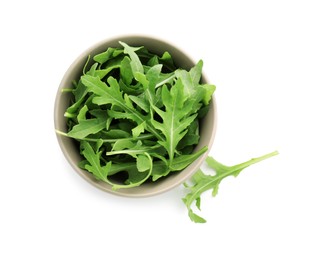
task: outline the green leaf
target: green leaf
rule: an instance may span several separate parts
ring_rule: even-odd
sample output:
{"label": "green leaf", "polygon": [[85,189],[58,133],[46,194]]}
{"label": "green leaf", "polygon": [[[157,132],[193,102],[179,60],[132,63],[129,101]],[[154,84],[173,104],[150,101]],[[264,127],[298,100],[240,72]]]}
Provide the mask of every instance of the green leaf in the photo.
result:
{"label": "green leaf", "polygon": [[94,63],[90,68],[89,71],[86,72],[86,76],[87,75],[95,76],[95,73],[98,67],[98,63]]}
{"label": "green leaf", "polygon": [[156,83],[155,88],[159,88],[160,86],[164,86],[162,85],[168,84],[172,85],[173,80],[177,77],[176,76],[175,73],[163,74],[161,72],[159,79],[160,80]]}
{"label": "green leaf", "polygon": [[[135,147],[136,143],[137,142],[133,142],[133,140],[127,139],[121,139],[117,140],[114,144],[112,148],[112,151],[121,151],[127,149],[129,149]],[[140,145],[142,144],[140,141]],[[108,153],[107,154],[108,156]]]}
{"label": "green leaf", "polygon": [[200,86],[205,90],[204,98],[203,96],[203,101],[204,105],[208,105],[210,103],[212,96],[215,91],[216,87],[217,86],[209,84],[205,84]]}
{"label": "green leaf", "polygon": [[75,98],[75,102],[83,101],[84,98],[88,92],[87,93],[86,87],[81,81],[80,79],[73,91],[73,93]]}
{"label": "green leaf", "polygon": [[181,150],[188,146],[193,146],[197,144],[198,144],[200,138],[199,131],[199,120],[197,119],[190,124],[188,128],[188,132],[186,134],[183,138],[179,143],[177,147],[178,150]]}
{"label": "green leaf", "polygon": [[131,61],[129,57],[127,56],[125,56],[123,60],[121,62],[120,71],[120,75],[123,81],[126,85],[130,85],[133,79],[133,75],[131,67]]}
{"label": "green leaf", "polygon": [[159,59],[157,55],[155,55],[150,59],[149,60],[147,63],[148,66],[153,67],[155,65],[159,64]]}
{"label": "green leaf", "polygon": [[142,98],[142,94],[139,99],[139,97],[135,97],[131,96],[131,99],[138,105],[146,112],[151,112],[153,111],[149,109],[155,107],[160,100],[160,97],[157,97],[155,90],[157,85],[161,82],[160,76],[161,74],[162,65],[160,64],[159,64],[152,67],[148,70],[146,75],[139,72],[135,73],[135,78],[142,84],[144,92],[144,98]]}
{"label": "green leaf", "polygon": [[164,52],[161,58],[159,58],[159,61],[163,64],[171,71],[177,70],[176,69],[176,68],[173,61],[172,57],[169,52],[165,51],[167,52]]}
{"label": "green leaf", "polygon": [[155,162],[154,161],[152,176],[152,180],[155,181],[161,178],[162,177],[167,176],[171,171],[169,167],[169,164],[167,160],[166,159],[162,159],[162,160]]}
{"label": "green leaf", "polygon": [[119,86],[116,80],[111,77],[109,77],[108,82],[112,84],[110,87],[105,83],[100,80],[100,78],[91,76],[89,75],[85,75],[81,77],[81,81],[82,81],[85,86],[86,84],[87,89],[97,95],[97,97],[94,97],[93,102],[98,105],[110,104],[120,106],[118,107],[123,107],[125,102],[122,94],[120,91]]}
{"label": "green leaf", "polygon": [[109,172],[111,168],[111,162],[108,162],[105,166],[101,166],[101,162],[100,160],[101,156],[101,152],[95,152],[89,143],[85,141],[82,141],[83,150],[82,153],[84,157],[85,157],[89,164],[85,164],[85,169],[86,169],[94,175],[96,179],[101,180],[105,182],[110,184],[110,183],[107,177]]}
{"label": "green leaf", "polygon": [[145,74],[144,74],[140,72],[135,72],[134,75],[135,79],[140,83],[142,84],[144,88],[147,88],[149,84],[149,82],[146,77]]}
{"label": "green leaf", "polygon": [[93,76],[96,76],[100,78],[101,79],[102,79],[116,67],[109,67],[105,69],[96,70]]}
{"label": "green leaf", "polygon": [[160,76],[162,68],[162,65],[158,64],[150,68],[147,72],[146,76],[148,83],[145,87],[144,85],[144,91],[146,99],[152,106],[156,106],[156,104],[158,101],[159,100],[156,95],[155,90],[157,84],[160,80]]}
{"label": "green leaf", "polygon": [[[100,71],[104,71],[104,70],[108,73],[114,70],[115,69],[119,69],[120,71],[122,59],[126,56],[122,55],[114,58],[109,59],[106,63],[103,64],[103,68],[105,69]],[[96,75],[91,75],[94,76],[99,76],[97,73],[101,70],[96,70],[96,74],[95,72]]]}
{"label": "green leaf", "polygon": [[169,90],[165,85],[162,89],[162,99],[165,106],[165,112],[155,106],[154,109],[159,115],[163,119],[163,124],[153,119],[152,123],[155,128],[160,130],[163,134],[166,139],[159,142],[168,152],[171,165],[176,152],[176,148],[180,140],[183,138],[187,131],[187,128],[197,116],[196,114],[190,114],[193,105],[192,100],[185,100],[183,93],[183,85],[181,81],[177,80],[174,86]]}
{"label": "green leaf", "polygon": [[101,134],[106,138],[118,139],[125,138],[129,138],[131,135],[127,132],[123,130],[119,129],[111,129],[107,131],[102,131]]}
{"label": "green leaf", "polygon": [[191,220],[195,222],[196,223],[206,223],[206,220],[198,215],[194,213],[192,209],[191,208],[188,212],[188,214]]}
{"label": "green leaf", "polygon": [[75,118],[77,115],[78,111],[81,107],[84,102],[85,102],[86,96],[88,92],[86,89],[86,87],[82,84],[81,79],[73,91],[73,93],[76,101],[67,108],[65,113],[64,116],[68,118]]}
{"label": "green leaf", "polygon": [[145,131],[145,122],[142,123],[138,125],[134,128],[132,130],[132,134],[134,138],[136,138],[142,133]]}
{"label": "green leaf", "polygon": [[177,151],[178,149],[179,151],[189,146],[192,146],[198,144],[200,137],[199,135],[193,134],[189,134],[187,133],[182,140],[181,139],[177,147]]}
{"label": "green leaf", "polygon": [[106,120],[102,120],[95,118],[93,119],[81,120],[78,124],[74,126],[70,132],[69,131],[68,136],[74,138],[78,139],[82,139],[88,136],[88,135],[97,133],[104,129],[106,125]]}
{"label": "green leaf", "polygon": [[143,47],[131,47],[125,43],[120,41],[119,42],[124,48],[124,53],[129,55],[129,56],[131,60],[130,64],[131,66],[133,75],[135,75],[136,72],[143,73],[144,73],[143,67],[141,62],[138,56],[135,52],[141,49]]}
{"label": "green leaf", "polygon": [[201,77],[203,63],[201,59],[189,72],[180,69],[175,72],[177,77],[180,78],[184,85],[184,96],[189,98],[190,97],[197,91]]}
{"label": "green leaf", "polygon": [[79,123],[85,120],[86,120],[86,113],[87,113],[89,109],[88,109],[87,105],[84,105],[80,110],[78,115],[77,118],[77,119]]}
{"label": "green leaf", "polygon": [[147,113],[148,113],[150,109],[150,105],[149,104],[146,100],[141,98],[142,97],[134,96],[130,95],[129,98],[140,108]]}
{"label": "green leaf", "polygon": [[115,57],[116,57],[122,53],[123,53],[123,50],[115,48],[109,47],[106,51],[98,54],[93,57],[93,61],[94,60],[100,64],[103,64],[109,60]]}
{"label": "green leaf", "polygon": [[150,169],[151,165],[151,160],[145,155],[139,154],[141,155],[138,155],[136,160],[137,164],[137,168],[139,172],[144,172]]}
{"label": "green leaf", "polygon": [[132,85],[128,84],[126,84],[120,79],[118,83],[119,83],[120,90],[125,93],[129,95],[136,95],[136,96],[140,95],[143,91],[141,84]]}
{"label": "green leaf", "polygon": [[183,198],[183,200],[188,210],[188,214],[191,220],[197,223],[202,223],[204,219],[193,213],[191,207],[193,202],[200,200],[201,194],[209,190],[213,189],[213,195],[214,197],[217,193],[220,182],[225,178],[229,176],[236,176],[244,169],[251,165],[276,155],[279,153],[277,152],[273,152],[266,155],[246,161],[246,162],[229,167],[222,164],[217,161],[211,157],[207,157],[206,161],[209,167],[210,167],[217,173],[214,175],[205,175],[200,169],[192,178],[193,185],[188,184],[185,186],[189,189],[189,193]]}

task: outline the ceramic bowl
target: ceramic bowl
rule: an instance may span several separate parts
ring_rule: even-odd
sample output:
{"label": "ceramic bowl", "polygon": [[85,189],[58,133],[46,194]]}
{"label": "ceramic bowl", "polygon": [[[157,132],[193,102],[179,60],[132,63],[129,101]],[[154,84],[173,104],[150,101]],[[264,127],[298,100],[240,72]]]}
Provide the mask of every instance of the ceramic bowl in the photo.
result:
{"label": "ceramic bowl", "polygon": [[[82,160],[76,141],[70,138],[57,134],[57,138],[62,151],[65,157],[75,171],[87,181],[96,187],[102,190],[113,194],[131,197],[143,197],[155,195],[169,190],[181,184],[189,178],[198,170],[205,159],[213,143],[216,127],[216,111],[215,100],[213,96],[209,111],[205,117],[200,121],[200,140],[196,148],[199,149],[204,146],[208,146],[208,151],[183,170],[179,172],[161,179],[155,182],[145,183],[138,187],[126,189],[121,189],[114,191],[111,186],[103,182],[96,180],[91,173],[78,167],[78,163]],[[70,103],[70,94],[65,92],[61,92],[61,88],[71,88],[73,80],[78,80],[82,73],[83,68],[89,55],[93,56],[98,53],[105,51],[109,47],[120,47],[119,41],[123,41],[132,46],[145,46],[151,52],[160,55],[166,50],[171,54],[177,67],[181,67],[185,69],[189,69],[195,65],[189,56],[173,45],[163,40],[145,36],[129,35],[131,36],[123,36],[115,37],[101,41],[88,49],[79,56],[72,64],[64,75],[59,87],[56,97],[54,109],[54,119],[55,129],[59,130],[63,132],[67,132],[66,118],[64,116],[65,111]],[[206,82],[204,74],[201,81]]]}

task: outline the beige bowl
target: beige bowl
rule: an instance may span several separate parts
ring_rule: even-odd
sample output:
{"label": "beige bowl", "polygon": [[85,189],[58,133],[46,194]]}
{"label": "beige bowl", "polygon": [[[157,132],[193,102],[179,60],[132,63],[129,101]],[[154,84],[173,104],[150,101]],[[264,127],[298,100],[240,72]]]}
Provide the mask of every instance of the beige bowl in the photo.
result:
{"label": "beige bowl", "polygon": [[[96,54],[104,51],[109,47],[120,47],[119,40],[133,46],[144,46],[150,51],[159,55],[163,54],[164,51],[168,51],[172,56],[176,65],[183,68],[188,69],[195,65],[195,64],[186,54],[167,42],[153,38],[144,36],[121,36],[102,41],[93,46],[80,55],[69,68],[65,74],[60,84],[55,101],[54,116],[55,129],[59,130],[63,132],[67,132],[66,120],[64,116],[65,111],[70,103],[70,94],[61,92],[61,88],[68,88],[72,87],[72,81],[77,79],[81,76],[84,65],[86,62],[88,55],[94,56]],[[92,174],[78,167],[78,163],[82,158],[79,152],[78,148],[73,139],[57,134],[59,144],[66,158],[76,172],[87,181],[96,187],[104,191],[119,195],[130,197],[142,197],[155,195],[164,192],[181,184],[197,171],[207,156],[208,151],[186,168],[178,173],[166,177],[155,182],[146,183],[138,187],[127,189],[121,189],[114,191],[111,186],[94,178]],[[209,150],[211,148],[215,134],[216,126],[216,112],[215,101],[213,97],[209,111],[200,124],[200,141],[196,148],[199,149],[207,145]],[[203,82],[206,82],[203,76]]]}

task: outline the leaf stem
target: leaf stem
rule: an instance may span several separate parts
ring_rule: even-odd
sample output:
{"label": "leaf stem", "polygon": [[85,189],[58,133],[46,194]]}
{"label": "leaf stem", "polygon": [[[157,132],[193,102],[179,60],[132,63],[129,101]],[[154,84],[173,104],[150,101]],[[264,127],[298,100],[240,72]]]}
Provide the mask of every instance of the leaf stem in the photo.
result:
{"label": "leaf stem", "polygon": [[176,77],[176,76],[173,72],[173,76],[172,74],[171,76],[156,84],[155,89],[156,89],[161,86],[168,82],[172,79]]}
{"label": "leaf stem", "polygon": [[233,168],[237,170],[238,169],[243,169],[251,165],[259,162],[269,158],[275,156],[279,154],[278,151],[274,151],[274,152],[269,153],[265,155],[255,158],[253,158],[243,163],[233,166]]}
{"label": "leaf stem", "polygon": [[59,130],[55,129],[55,132],[60,135],[63,136],[70,138],[77,139],[75,140],[85,141],[96,142],[102,139],[103,143],[113,143],[119,140],[142,140],[149,139],[153,137],[155,136],[152,134],[143,134],[139,136],[134,138],[134,137],[122,138],[108,139],[104,139],[100,138],[100,139],[84,137],[86,138],[75,138],[68,136],[68,134]]}
{"label": "leaf stem", "polygon": [[73,89],[71,88],[62,88],[61,91],[61,93],[73,92]]}
{"label": "leaf stem", "polygon": [[109,156],[121,154],[135,154],[146,153],[150,151],[152,151],[163,146],[159,145],[154,145],[156,146],[148,147],[143,147],[140,149],[127,149],[116,151],[112,151],[106,152],[106,155]]}

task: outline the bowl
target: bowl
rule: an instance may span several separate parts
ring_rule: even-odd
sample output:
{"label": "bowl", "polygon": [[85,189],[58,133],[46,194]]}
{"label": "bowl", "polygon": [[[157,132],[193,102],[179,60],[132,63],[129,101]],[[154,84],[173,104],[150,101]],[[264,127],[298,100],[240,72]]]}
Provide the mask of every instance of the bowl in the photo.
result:
{"label": "bowl", "polygon": [[[214,96],[211,101],[209,111],[205,117],[200,121],[200,140],[195,150],[202,148],[204,146],[208,146],[208,151],[183,170],[154,182],[145,183],[140,186],[126,189],[112,190],[112,187],[106,183],[96,180],[94,176],[89,172],[78,167],[78,163],[82,158],[75,140],[62,135],[56,134],[61,149],[65,157],[74,170],[87,181],[94,186],[102,190],[113,194],[131,197],[146,197],[162,193],[178,186],[189,178],[198,170],[205,159],[213,143],[216,127],[216,109]],[[62,88],[71,88],[73,80],[78,80],[82,73],[83,68],[89,55],[93,56],[98,53],[105,51],[109,47],[120,47],[119,41],[122,41],[132,46],[145,46],[151,52],[160,55],[165,51],[169,52],[173,58],[176,66],[181,67],[185,69],[189,69],[195,65],[191,58],[182,51],[173,45],[163,40],[158,39],[146,36],[129,35],[110,38],[102,41],[96,44],[85,51],[72,63],[63,77],[56,95],[54,110],[54,121],[55,129],[59,130],[63,132],[67,132],[66,118],[63,116],[70,103],[70,94],[65,92],[61,92]],[[202,74],[202,82],[205,83],[206,81],[204,74]]]}

